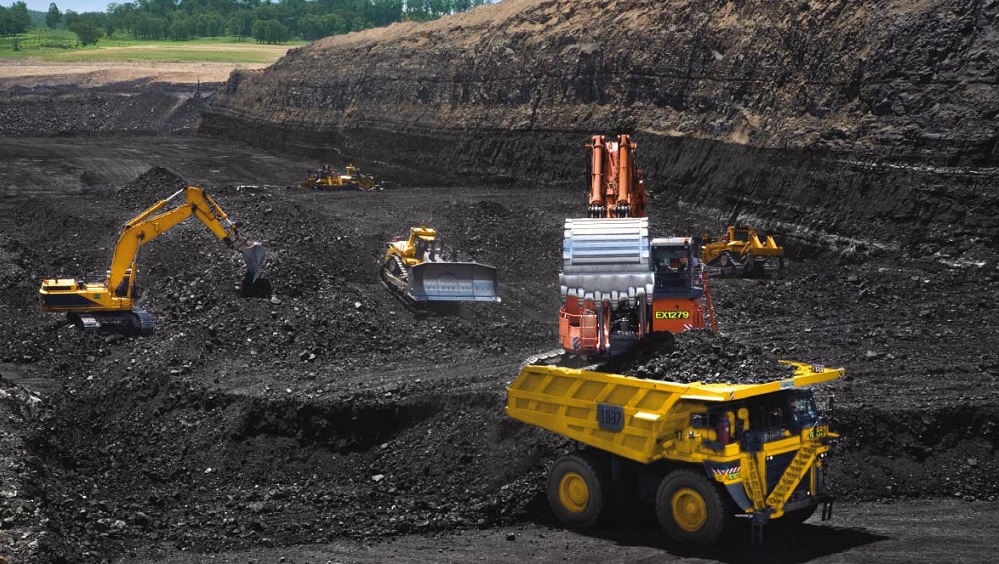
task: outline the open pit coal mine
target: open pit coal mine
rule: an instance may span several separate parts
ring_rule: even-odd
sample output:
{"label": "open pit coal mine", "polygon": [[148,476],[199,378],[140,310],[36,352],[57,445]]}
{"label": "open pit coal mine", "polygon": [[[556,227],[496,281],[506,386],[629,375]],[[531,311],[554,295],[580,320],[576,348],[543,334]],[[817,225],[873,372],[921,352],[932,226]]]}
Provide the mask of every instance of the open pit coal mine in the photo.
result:
{"label": "open pit coal mine", "polygon": [[[323,40],[298,48],[262,72],[235,71],[227,83],[199,86],[156,83],[37,91],[0,83],[0,303],[0,562],[519,562],[532,561],[989,562],[999,547],[991,532],[999,505],[999,354],[997,350],[999,275],[999,66],[999,2],[688,1],[508,0],[426,24],[406,23]],[[786,377],[780,358],[845,368],[846,377],[816,389],[842,438],[834,448],[828,480],[837,500],[833,520],[768,533],[760,547],[741,537],[719,548],[694,549],[665,542],[650,509],[587,533],[561,527],[544,499],[545,470],[575,443],[504,416],[505,390],[527,358],[556,348],[563,220],[585,215],[590,135],[632,133],[650,195],[649,214],[653,235],[721,233],[732,214],[783,243],[791,265],[775,277],[712,279],[711,288],[720,331],[679,334],[673,347],[648,347],[597,366],[599,370],[672,381],[759,381]],[[191,183],[202,186],[250,237],[269,247],[265,292],[241,293],[242,260],[192,219],[139,251],[141,304],[158,322],[151,337],[86,336],[57,314],[40,314],[37,289],[45,277],[102,277],[122,223],[158,200]],[[498,268],[500,304],[468,304],[448,312],[411,312],[378,279],[386,243],[420,222],[434,227],[466,255]],[[297,186],[311,167],[349,162],[387,182],[380,192],[315,192]]]}

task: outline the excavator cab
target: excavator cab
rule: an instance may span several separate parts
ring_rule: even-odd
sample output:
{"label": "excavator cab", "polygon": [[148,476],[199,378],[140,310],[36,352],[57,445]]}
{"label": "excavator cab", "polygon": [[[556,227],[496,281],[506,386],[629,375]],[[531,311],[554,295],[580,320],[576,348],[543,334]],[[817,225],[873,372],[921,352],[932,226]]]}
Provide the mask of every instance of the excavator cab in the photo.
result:
{"label": "excavator cab", "polygon": [[125,271],[125,274],[121,281],[116,288],[114,292],[116,297],[130,297],[132,294],[132,276],[133,270],[130,268]]}
{"label": "excavator cab", "polygon": [[685,296],[697,299],[703,294],[703,287],[699,270],[699,264],[692,251],[689,238],[666,238],[653,241],[652,251],[655,267],[655,296],[659,297],[668,296]]}

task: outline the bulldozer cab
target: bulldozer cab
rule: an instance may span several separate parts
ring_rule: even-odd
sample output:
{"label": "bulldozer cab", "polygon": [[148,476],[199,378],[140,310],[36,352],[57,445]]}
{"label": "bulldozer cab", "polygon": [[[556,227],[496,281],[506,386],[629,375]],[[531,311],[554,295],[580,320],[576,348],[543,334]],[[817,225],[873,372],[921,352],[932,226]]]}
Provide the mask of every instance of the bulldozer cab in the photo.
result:
{"label": "bulldozer cab", "polygon": [[435,240],[425,237],[421,237],[417,239],[415,247],[415,258],[419,263],[428,262],[433,262],[435,257]]}
{"label": "bulldozer cab", "polygon": [[421,236],[414,237],[414,241],[411,246],[412,254],[412,258],[415,264],[426,262],[433,262],[438,255],[438,245],[434,236],[419,235]]}
{"label": "bulldozer cab", "polygon": [[739,227],[729,227],[729,242],[749,242],[751,237],[750,228],[738,226]]}

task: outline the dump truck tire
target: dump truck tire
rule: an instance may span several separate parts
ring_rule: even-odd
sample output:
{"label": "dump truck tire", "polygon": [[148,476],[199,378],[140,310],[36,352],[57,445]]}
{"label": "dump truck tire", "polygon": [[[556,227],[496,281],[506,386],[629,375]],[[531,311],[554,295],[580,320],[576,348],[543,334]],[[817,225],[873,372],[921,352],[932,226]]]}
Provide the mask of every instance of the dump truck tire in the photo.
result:
{"label": "dump truck tire", "polygon": [[724,539],[733,526],[734,516],[734,504],[729,501],[726,494],[719,489],[701,472],[685,469],[679,469],[671,472],[663,478],[658,489],[656,499],[656,513],[662,529],[671,540],[688,545],[713,545]]}
{"label": "dump truck tire", "polygon": [[591,527],[598,523],[604,513],[609,487],[609,481],[603,466],[596,457],[584,452],[580,452],[564,456],[556,461],[548,475],[547,492],[549,502],[556,516],[563,522],[573,527],[586,528]]}

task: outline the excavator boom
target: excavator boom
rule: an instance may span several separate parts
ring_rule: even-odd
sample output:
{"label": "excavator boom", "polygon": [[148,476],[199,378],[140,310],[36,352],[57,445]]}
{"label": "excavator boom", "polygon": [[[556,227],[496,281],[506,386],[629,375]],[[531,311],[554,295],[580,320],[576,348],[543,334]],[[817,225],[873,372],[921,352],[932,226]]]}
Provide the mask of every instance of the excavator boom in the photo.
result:
{"label": "excavator boom", "polygon": [[588,205],[588,218],[607,218],[646,217],[646,196],[642,174],[635,164],[634,152],[636,145],[629,135],[623,134],[616,140],[599,135],[593,136],[592,141],[587,147],[591,152],[591,181]]}

